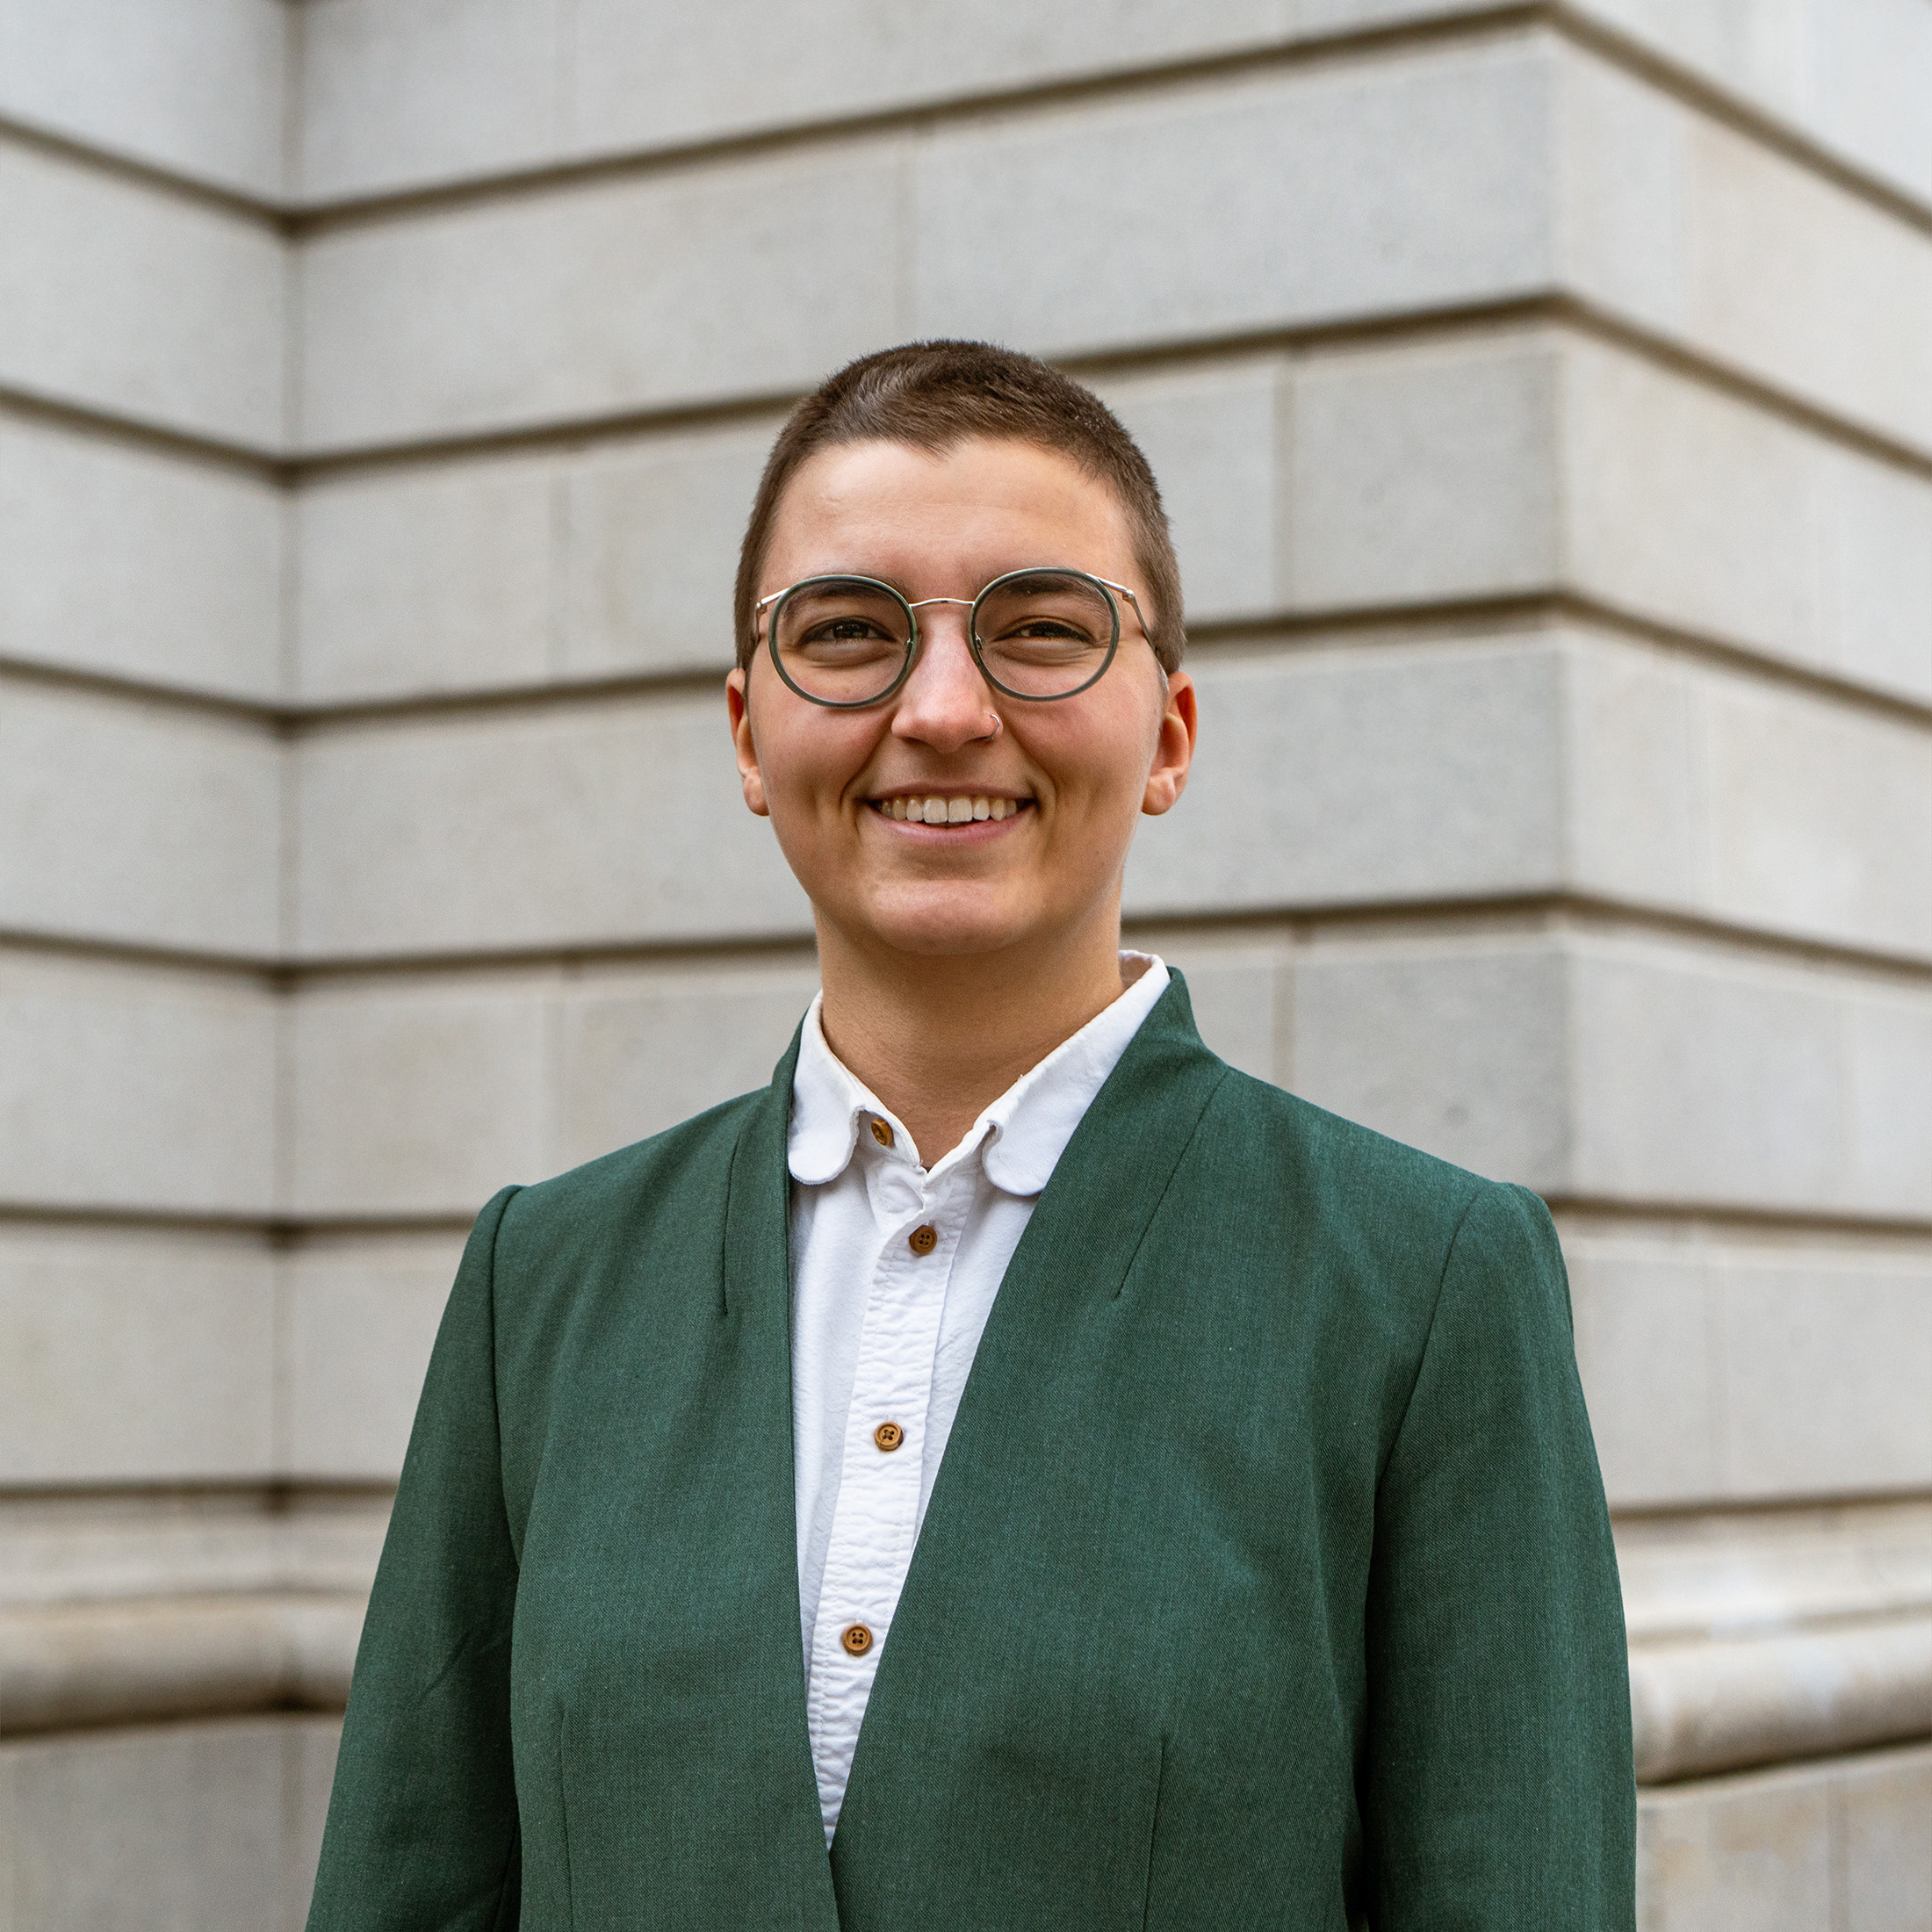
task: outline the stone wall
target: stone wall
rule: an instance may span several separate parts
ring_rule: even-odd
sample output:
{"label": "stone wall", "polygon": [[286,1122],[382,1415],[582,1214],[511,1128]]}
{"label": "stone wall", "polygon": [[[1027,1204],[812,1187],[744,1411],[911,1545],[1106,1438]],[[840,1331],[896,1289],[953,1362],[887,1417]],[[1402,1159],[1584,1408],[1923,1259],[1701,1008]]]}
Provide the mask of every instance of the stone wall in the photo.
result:
{"label": "stone wall", "polygon": [[1057,7],[597,0],[0,0],[0,1930],[299,1924],[357,1618],[423,1361],[468,1215],[504,1180],[537,1179],[764,1079],[814,983],[805,905],[734,783],[719,697],[733,551],[763,449],[787,401],[847,356],[920,333],[985,334],[1055,357],[1099,386],[1145,443],[1173,508],[1203,703],[1202,760],[1183,809],[1146,829],[1129,877],[1130,931],[1186,969],[1208,1038],[1239,1065],[1550,1200],[1571,1258],[1581,1359],[1623,1551],[1643,1780],[1645,1924],[1874,1932],[1932,1926],[1932,2],[1928,0],[1070,0]]}

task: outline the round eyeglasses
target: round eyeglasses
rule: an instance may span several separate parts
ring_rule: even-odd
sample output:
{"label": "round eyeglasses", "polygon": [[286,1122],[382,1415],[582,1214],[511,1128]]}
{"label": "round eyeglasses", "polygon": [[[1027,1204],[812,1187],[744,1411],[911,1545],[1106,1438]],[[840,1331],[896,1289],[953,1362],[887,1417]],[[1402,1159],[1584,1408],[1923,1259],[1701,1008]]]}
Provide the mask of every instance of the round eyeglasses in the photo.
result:
{"label": "round eyeglasses", "polygon": [[984,587],[975,599],[929,598],[910,602],[887,583],[857,575],[811,577],[759,601],[752,615],[771,610],[767,638],[773,664],[789,688],[814,703],[842,710],[876,704],[892,696],[908,678],[920,647],[918,609],[934,603],[968,608],[967,638],[981,673],[994,689],[1016,699],[1037,703],[1072,696],[1090,688],[1106,673],[1118,649],[1121,620],[1116,595],[1126,598],[1151,646],[1144,616],[1132,589],[1071,568],[1043,566],[1006,573]]}

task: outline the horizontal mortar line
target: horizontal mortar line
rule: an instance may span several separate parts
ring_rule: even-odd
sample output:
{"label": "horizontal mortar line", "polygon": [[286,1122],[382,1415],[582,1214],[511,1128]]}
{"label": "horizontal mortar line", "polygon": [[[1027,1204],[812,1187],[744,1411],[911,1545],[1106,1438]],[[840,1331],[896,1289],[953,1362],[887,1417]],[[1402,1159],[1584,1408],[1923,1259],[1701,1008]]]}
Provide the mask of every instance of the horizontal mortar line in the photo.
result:
{"label": "horizontal mortar line", "polygon": [[[1742,1531],[1780,1517],[1802,1517],[1847,1508],[1904,1513],[1932,1501],[1932,1492],[1909,1482],[1890,1489],[1833,1489],[1813,1491],[1793,1490],[1748,1496],[1715,1493],[1703,1500],[1631,1504],[1612,1503],[1609,1509],[1613,1525],[1637,1528],[1679,1524],[1696,1526],[1706,1535],[1734,1526]],[[1920,1748],[1909,1742],[1903,1746],[1862,1747],[1856,1755],[1869,1750]],[[1646,1647],[1647,1640],[1634,1640],[1632,1649]]]}
{"label": "horizontal mortar line", "polygon": [[[1932,726],[1932,702],[1882,690],[1845,674],[1774,656],[1748,642],[1677,625],[1590,593],[1554,584],[1523,590],[1251,614],[1189,624],[1187,642],[1196,665],[1344,643],[1364,648],[1455,641],[1498,631],[1525,633],[1555,624],[1580,624],[1636,639],[1852,710],[1916,727]],[[87,667],[58,664],[0,652],[0,683],[11,681],[95,695],[142,707],[237,720],[297,742],[337,729],[508,712],[535,714],[637,700],[720,696],[729,662],[494,687],[296,703],[250,698]]]}
{"label": "horizontal mortar line", "polygon": [[1551,0],[1546,10],[1552,25],[1568,40],[1658,91],[1668,94],[1700,114],[1719,123],[1928,237],[1932,237],[1932,203],[1837,149],[1786,117],[1575,5],[1574,0]]}
{"label": "horizontal mortar line", "polygon": [[225,185],[182,168],[104,146],[87,138],[0,111],[0,141],[34,151],[97,175],[131,184],[205,210],[213,210],[286,237],[291,231],[289,207],[277,198]]}
{"label": "horizontal mortar line", "polygon": [[1918,989],[1932,984],[1932,957],[1777,933],[1717,917],[1578,890],[1556,889],[1500,894],[1247,909],[1173,913],[1139,911],[1122,919],[1125,934],[1186,931],[1197,934],[1279,932],[1299,941],[1329,943],[1409,926],[1417,938],[1438,937],[1443,927],[1479,936],[1486,921],[1513,921],[1502,931],[1548,932],[1550,920],[1570,920],[1597,936],[1647,935],[1692,941],[1737,959],[1805,963],[1852,972],[1866,979]]}
{"label": "horizontal mortar line", "polygon": [[176,427],[151,419],[32,390],[0,379],[0,415],[56,429],[78,436],[192,462],[270,484],[285,483],[290,467],[285,452]]}
{"label": "horizontal mortar line", "polygon": [[[1932,480],[1932,453],[1845,416],[1747,370],[1558,286],[1454,303],[1341,315],[1304,322],[1149,339],[1134,344],[1071,350],[1049,358],[1056,366],[1088,382],[1164,372],[1268,355],[1300,357],[1356,347],[1417,345],[1541,325],[1567,326],[1838,446],[1922,480]],[[280,471],[290,484],[507,455],[576,451],[609,443],[688,432],[780,415],[798,400],[798,391],[776,391],[600,411],[528,423],[290,453]]]}
{"label": "horizontal mortar line", "polygon": [[985,120],[1013,119],[1064,105],[1124,100],[1199,86],[1202,82],[1330,64],[1413,47],[1494,40],[1556,18],[1546,0],[1471,6],[1457,13],[1257,41],[1244,47],[1171,54],[1121,66],[861,109],[848,114],[754,126],[669,142],[512,165],[470,176],[291,204],[291,229],[299,238],[536,196],[595,183],[697,171],[723,163],[838,146],[901,133],[939,132]]}
{"label": "horizontal mortar line", "polygon": [[1771,1236],[1796,1236],[1864,1242],[1882,1253],[1904,1242],[1914,1253],[1932,1244],[1932,1216],[1862,1215],[1835,1210],[1692,1202],[1658,1203],[1643,1198],[1626,1199],[1556,1190],[1540,1195],[1553,1215],[1611,1229],[1646,1224],[1667,1226],[1679,1232],[1707,1229],[1727,1239],[1755,1231]]}
{"label": "horizontal mortar line", "polygon": [[[1696,941],[1739,957],[1816,965],[1917,989],[1932,984],[1932,958],[1870,945],[1784,934],[1721,917],[1582,890],[1544,888],[1513,893],[1477,893],[1370,901],[1290,902],[1246,907],[1134,911],[1122,920],[1126,933],[1185,931],[1200,934],[1277,932],[1289,937],[1326,940],[1409,925],[1424,934],[1432,924],[1575,918],[1605,929]],[[754,934],[567,941],[479,949],[462,948],[380,953],[242,955],[213,949],[18,928],[0,928],[0,955],[9,952],[256,980],[270,993],[292,992],[310,984],[341,981],[578,972],[623,965],[671,970],[811,961],[815,942],[809,927]]]}
{"label": "horizontal mortar line", "polygon": [[198,973],[263,983],[265,991],[282,991],[288,972],[285,962],[278,955],[235,951],[210,947],[159,941],[144,941],[0,925],[0,956],[21,954],[84,962]]}
{"label": "horizontal mortar line", "polygon": [[[337,1241],[465,1236],[473,1224],[473,1212],[443,1210],[368,1212],[282,1209],[252,1214],[66,1207],[0,1202],[0,1227],[60,1233],[142,1233],[183,1236],[213,1236],[262,1242],[281,1253],[300,1253],[312,1243],[319,1251]],[[1541,1195],[1553,1215],[1608,1228],[1649,1226],[1693,1233],[1705,1229],[1725,1238],[1756,1233],[1773,1237],[1799,1236],[1862,1243],[1869,1246],[1908,1244],[1914,1251],[1932,1244],[1932,1216],[1860,1215],[1841,1210],[1612,1197],[1554,1190]],[[525,1186],[550,1177],[539,1174],[522,1178]]]}
{"label": "horizontal mortar line", "polygon": [[1245,48],[1186,55],[867,111],[840,119],[749,129],[673,144],[503,169],[458,180],[319,199],[251,193],[154,160],[136,157],[18,117],[0,115],[0,137],[102,173],[250,220],[289,237],[468,202],[844,141],[872,133],[948,126],[993,114],[1017,114],[1091,98],[1127,97],[1231,75],[1339,60],[1408,46],[1481,40],[1535,25],[1551,26],[1564,38],[1924,233],[1932,234],[1932,206],[1770,108],[1561,0],[1539,0],[1539,4],[1472,6],[1461,13],[1260,42]]}
{"label": "horizontal mortar line", "polygon": [[[1503,919],[1522,921],[1571,917],[1614,926],[1618,930],[1698,940],[1743,957],[1819,964],[1916,986],[1932,984],[1932,959],[1763,931],[1724,919],[1584,892],[1544,890],[1357,903],[1338,901],[1230,909],[1133,912],[1122,922],[1128,934],[1153,930],[1240,934],[1265,928],[1299,937],[1382,929],[1393,925]],[[639,965],[667,968],[763,962],[781,955],[811,957],[811,934],[803,930],[792,934],[555,944],[497,950],[295,957],[281,962],[291,988],[297,990],[312,982]]]}
{"label": "horizontal mortar line", "polygon": [[[1547,324],[1568,326],[1839,446],[1923,480],[1932,480],[1932,453],[1841,415],[1748,371],[1560,288],[1520,294],[1071,351],[1052,358],[1057,366],[1088,381],[1151,374],[1272,354],[1295,357],[1360,346],[1431,342]],[[105,440],[208,463],[290,490],[319,481],[521,454],[572,454],[604,444],[770,421],[793,407],[801,393],[789,388],[691,398],[507,425],[329,449],[271,451],[218,439],[0,384],[0,411]]]}
{"label": "horizontal mortar line", "polygon": [[1932,235],[1932,208],[1908,191],[1775,112],[1662,52],[1579,12],[1561,0],[1471,7],[1459,13],[1315,33],[1198,54],[1177,54],[1102,71],[1066,76],[860,111],[852,115],[746,128],[676,142],[508,167],[465,177],[288,205],[283,218],[290,233],[302,236],[564,190],[598,181],[631,179],[904,133],[928,133],[1088,102],[1126,101],[1214,81],[1334,63],[1420,47],[1484,41],[1538,26],[1552,27],[1567,40],[1920,232]]}
{"label": "horizontal mortar line", "polygon": [[1654,365],[1791,423],[1823,440],[1924,481],[1932,481],[1932,451],[1900,440],[1829,409],[1736,364],[1675,339],[1653,328],[1573,292],[1559,292],[1548,299],[1552,317],[1652,362]]}
{"label": "horizontal mortar line", "polygon": [[283,731],[291,715],[287,707],[266,699],[247,697],[213,688],[191,687],[127,673],[30,658],[0,649],[0,683],[28,684],[97,696],[144,710],[162,710],[204,717],[227,719],[277,734]]}
{"label": "horizontal mortar line", "polygon": [[466,1235],[473,1222],[473,1213],[426,1210],[416,1213],[342,1214],[332,1215],[292,1215],[285,1211],[215,1211],[190,1208],[89,1207],[0,1200],[0,1227],[55,1233],[112,1233],[226,1239],[267,1244],[282,1251],[310,1236],[346,1236],[360,1239]]}
{"label": "horizontal mortar line", "polygon": [[[302,1476],[264,1473],[258,1476],[223,1476],[198,1481],[170,1477],[145,1481],[132,1477],[112,1481],[90,1477],[0,1481],[0,1510],[36,1505],[133,1504],[157,1510],[155,1521],[141,1526],[141,1534],[174,1532],[186,1539],[210,1529],[257,1531],[285,1524],[306,1528],[317,1527],[323,1512],[308,1513],[305,1505],[338,1502],[355,1505],[389,1500],[398,1486],[393,1479]],[[53,1536],[70,1528],[91,1534],[94,1524],[41,1525],[0,1518],[0,1546],[18,1535]],[[181,1517],[161,1515],[159,1507],[170,1503],[205,1504],[228,1503],[242,1506],[238,1513],[213,1516],[198,1511]],[[29,1608],[32,1600],[15,1598],[5,1606],[13,1609]],[[119,1596],[83,1601],[132,1600]],[[45,1607],[61,1608],[59,1599]]]}

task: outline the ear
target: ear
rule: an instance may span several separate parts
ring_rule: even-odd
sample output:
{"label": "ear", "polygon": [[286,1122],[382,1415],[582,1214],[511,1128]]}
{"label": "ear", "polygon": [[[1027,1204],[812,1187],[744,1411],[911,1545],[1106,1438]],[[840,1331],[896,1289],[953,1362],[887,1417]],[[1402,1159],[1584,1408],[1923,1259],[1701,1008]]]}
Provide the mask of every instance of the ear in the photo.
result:
{"label": "ear", "polygon": [[1196,691],[1190,674],[1178,670],[1167,677],[1165,700],[1155,753],[1143,796],[1143,813],[1159,816],[1170,811],[1185,789],[1197,736],[1198,720]]}
{"label": "ear", "polygon": [[749,718],[746,671],[735,667],[726,680],[727,706],[745,802],[751,811],[759,816],[770,816]]}

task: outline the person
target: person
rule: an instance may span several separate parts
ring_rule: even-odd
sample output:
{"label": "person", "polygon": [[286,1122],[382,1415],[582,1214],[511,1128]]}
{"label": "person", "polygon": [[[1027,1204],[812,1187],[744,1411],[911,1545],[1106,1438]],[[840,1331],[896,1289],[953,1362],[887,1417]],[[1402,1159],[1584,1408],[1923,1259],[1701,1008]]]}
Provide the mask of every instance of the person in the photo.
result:
{"label": "person", "polygon": [[1179,576],[1156,484],[1141,451],[1093,394],[1040,363],[984,344],[937,342],[887,350],[845,368],[794,410],[771,453],[744,542],[728,708],[746,804],[768,819],[813,906],[823,984],[768,1086],[558,1179],[497,1194],[477,1221],[436,1344],[357,1657],[309,1926],[314,1930],[588,1927],[887,1928],[1630,1928],[1634,1798],[1624,1638],[1611,1532],[1575,1368],[1563,1263],[1541,1202],[1388,1141],[1229,1068],[1201,1043],[1179,972],[1120,946],[1122,871],[1136,822],[1180,799],[1197,737]]}

